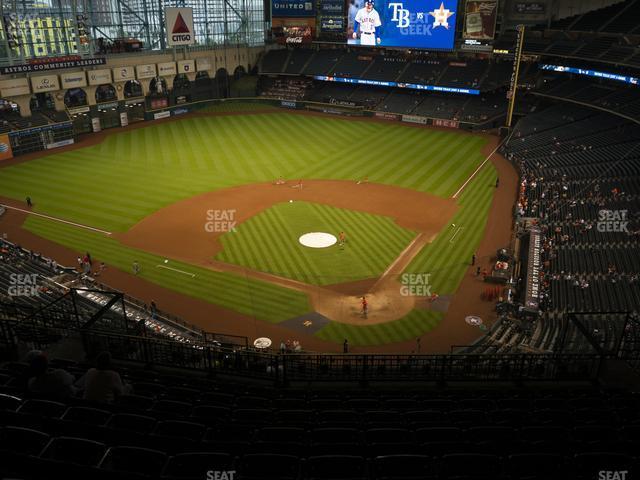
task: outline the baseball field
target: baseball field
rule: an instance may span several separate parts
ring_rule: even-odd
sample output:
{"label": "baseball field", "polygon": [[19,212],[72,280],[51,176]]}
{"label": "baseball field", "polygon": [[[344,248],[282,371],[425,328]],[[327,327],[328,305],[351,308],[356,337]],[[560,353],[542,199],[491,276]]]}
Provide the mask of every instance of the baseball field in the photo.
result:
{"label": "baseball field", "polygon": [[[435,308],[432,299],[451,297],[456,291],[483,236],[495,189],[496,169],[486,158],[491,149],[487,137],[457,131],[408,126],[397,123],[306,114],[238,104],[106,135],[99,142],[0,168],[0,196],[19,201],[30,195],[36,215],[27,215],[23,228],[36,235],[78,252],[88,252],[114,269],[131,272],[134,260],[141,265],[140,279],[198,299],[255,323],[276,324],[339,344],[347,337],[352,345],[380,345],[414,339],[436,327],[446,313],[446,308]],[[297,240],[307,232],[326,232],[336,236],[343,231],[347,242],[323,248],[308,248]],[[360,312],[360,296],[370,298],[367,319]],[[215,319],[201,328],[216,330]],[[239,324],[237,333],[246,334],[247,327]],[[260,336],[259,327],[252,327],[251,335]],[[283,185],[273,184],[282,177]]]}

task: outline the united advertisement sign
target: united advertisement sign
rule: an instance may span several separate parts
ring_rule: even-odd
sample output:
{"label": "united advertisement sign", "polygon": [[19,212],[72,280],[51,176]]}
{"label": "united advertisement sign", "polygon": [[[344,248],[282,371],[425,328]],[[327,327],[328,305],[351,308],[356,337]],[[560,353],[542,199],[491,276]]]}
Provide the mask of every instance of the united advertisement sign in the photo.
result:
{"label": "united advertisement sign", "polygon": [[314,1],[306,0],[272,0],[272,18],[287,17],[315,17]]}

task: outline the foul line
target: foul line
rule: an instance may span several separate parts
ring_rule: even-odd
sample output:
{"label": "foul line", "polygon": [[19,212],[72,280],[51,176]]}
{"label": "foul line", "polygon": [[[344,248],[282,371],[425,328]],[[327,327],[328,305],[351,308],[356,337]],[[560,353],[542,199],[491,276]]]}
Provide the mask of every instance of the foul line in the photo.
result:
{"label": "foul line", "polygon": [[81,224],[73,222],[59,218],[47,215],[38,213],[31,211],[3,204],[1,204],[2,207],[24,213],[44,218],[58,222],[89,230],[105,234],[106,235],[112,235],[112,232]]}
{"label": "foul line", "polygon": [[396,258],[383,273],[380,277],[380,279],[388,275],[396,266],[399,262],[403,260],[405,256],[423,236],[423,233],[418,234],[410,243]]}
{"label": "foul line", "polygon": [[170,267],[165,266],[160,264],[159,264],[155,266],[157,267],[155,268],[162,268],[170,270],[181,273],[186,275],[190,275],[193,279],[196,275],[188,272],[177,269]]}
{"label": "foul line", "polygon": [[499,143],[496,147],[486,158],[477,168],[452,197],[452,198],[456,198],[466,186],[484,166],[496,152],[500,147],[510,139],[512,133],[507,136],[503,141]]}
{"label": "foul line", "polygon": [[463,227],[458,227],[456,231],[454,233],[452,237],[450,238],[449,243],[453,243],[453,241],[457,234],[465,228]]}

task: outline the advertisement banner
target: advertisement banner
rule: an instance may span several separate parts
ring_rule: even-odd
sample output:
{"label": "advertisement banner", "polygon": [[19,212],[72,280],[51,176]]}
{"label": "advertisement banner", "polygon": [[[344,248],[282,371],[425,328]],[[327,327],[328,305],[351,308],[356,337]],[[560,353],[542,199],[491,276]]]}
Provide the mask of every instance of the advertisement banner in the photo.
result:
{"label": "advertisement banner", "polygon": [[521,15],[544,15],[546,11],[546,7],[545,3],[539,2],[516,2],[514,5],[514,12]]}
{"label": "advertisement banner", "polygon": [[125,66],[112,69],[113,77],[114,82],[118,83],[119,82],[124,82],[132,80],[135,80],[135,70],[133,66]]}
{"label": "advertisement banner", "polygon": [[314,1],[306,0],[272,0],[272,9],[271,13],[273,18],[292,17],[314,17],[315,15]]}
{"label": "advertisement banner", "polygon": [[96,117],[95,117],[93,118],[92,119],[92,129],[94,133],[100,132],[101,130],[101,125],[100,118]]}
{"label": "advertisement banner", "polygon": [[168,99],[166,98],[157,98],[155,99],[151,99],[151,108],[154,110],[168,107]]}
{"label": "advertisement banner", "polygon": [[90,107],[88,106],[83,106],[85,107],[69,108],[68,110],[69,114],[74,115],[82,114],[83,113],[87,113],[90,111]]}
{"label": "advertisement banner", "polygon": [[345,3],[341,0],[320,0],[319,8],[321,15],[331,15],[340,16],[344,15]]}
{"label": "advertisement banner", "polygon": [[21,73],[25,73],[54,70],[102,65],[106,64],[106,58],[89,58],[87,59],[80,59],[64,60],[49,62],[42,62],[8,66],[0,67],[0,74],[4,75]]}
{"label": "advertisement banner", "polygon": [[308,26],[284,26],[275,33],[277,42],[281,44],[294,44],[312,43],[312,29]]}
{"label": "advertisement banner", "polygon": [[623,75],[616,73],[606,72],[559,65],[546,64],[542,64],[538,66],[542,70],[564,73],[569,73],[588,76],[598,78],[604,78],[604,79],[617,81],[633,85],[640,85],[640,77],[635,77],[627,75]]}
{"label": "advertisement banner", "polygon": [[11,145],[8,134],[0,134],[0,161],[7,160],[13,158],[13,155]]}
{"label": "advertisement banner", "polygon": [[493,40],[495,35],[495,29],[497,17],[497,0],[466,0],[466,10],[463,34],[463,39],[488,40]]}
{"label": "advertisement banner", "polygon": [[111,70],[107,69],[101,70],[95,70],[87,72],[90,85],[95,85],[110,84],[112,80],[111,77]]}
{"label": "advertisement banner", "polygon": [[373,4],[365,4],[364,0],[354,0],[348,3],[347,43],[351,45],[412,48],[436,50],[452,50],[454,46],[455,29],[458,13],[457,0],[377,0]]}
{"label": "advertisement banner", "polygon": [[432,91],[476,95],[480,94],[479,89],[473,89],[457,87],[453,87],[433,85],[425,85],[421,84],[405,83],[390,81],[371,80],[365,79],[340,77],[334,76],[327,76],[317,75],[313,77],[315,80],[355,84],[403,88],[428,91]]}
{"label": "advertisement banner", "polygon": [[54,91],[59,90],[60,88],[57,75],[45,75],[39,76],[31,77],[31,82],[33,93],[38,93]]}
{"label": "advertisement banner", "polygon": [[156,64],[146,64],[144,65],[136,65],[136,78],[141,79],[152,78],[156,76]]}
{"label": "advertisement banner", "polygon": [[74,144],[74,140],[75,139],[71,138],[69,139],[63,140],[46,144],[46,149],[52,149],[70,145]]}
{"label": "advertisement banner", "polygon": [[170,111],[162,111],[164,112],[159,112],[154,114],[154,120],[156,120],[170,117]]}
{"label": "advertisement banner", "polygon": [[387,120],[391,120],[396,121],[400,117],[396,114],[383,112],[375,112],[375,117],[378,118]]}
{"label": "advertisement banner", "polygon": [[459,128],[459,122],[455,120],[443,119],[434,119],[433,122],[433,126],[439,127],[452,128],[456,129]]}
{"label": "advertisement banner", "polygon": [[294,101],[290,101],[282,100],[281,102],[281,106],[283,107],[295,109],[297,108],[297,103]]}
{"label": "advertisement banner", "polygon": [[0,80],[0,96],[5,98],[14,96],[30,94],[30,90],[29,83],[27,78],[17,78],[15,79]]}
{"label": "advertisement banner", "polygon": [[191,45],[195,43],[195,37],[193,17],[193,8],[187,7],[175,8],[165,7],[165,23],[167,35],[167,46],[178,46]]}
{"label": "advertisement banner", "polygon": [[86,87],[87,83],[85,72],[74,72],[72,73],[61,73],[60,77],[62,89],[66,89]]}
{"label": "advertisement banner", "polygon": [[196,71],[195,68],[195,61],[193,60],[181,60],[183,61],[178,61],[178,67],[177,72],[180,73],[184,73],[186,74],[191,73]]}
{"label": "advertisement banner", "polygon": [[340,16],[322,16],[320,19],[320,33],[340,33],[344,32],[345,26],[344,17]]}
{"label": "advertisement banner", "polygon": [[165,62],[163,63],[158,63],[157,65],[158,71],[158,75],[161,76],[175,76],[177,71],[176,68],[176,63],[174,62]]}
{"label": "advertisement banner", "polygon": [[401,121],[403,122],[421,124],[426,125],[427,121],[427,118],[425,117],[413,115],[402,115]]}
{"label": "advertisement banner", "polygon": [[210,70],[213,68],[212,63],[210,58],[205,57],[196,59],[197,71],[205,71]]}
{"label": "advertisement banner", "polygon": [[128,126],[128,115],[126,111],[120,113],[120,122],[122,127],[124,127]]}

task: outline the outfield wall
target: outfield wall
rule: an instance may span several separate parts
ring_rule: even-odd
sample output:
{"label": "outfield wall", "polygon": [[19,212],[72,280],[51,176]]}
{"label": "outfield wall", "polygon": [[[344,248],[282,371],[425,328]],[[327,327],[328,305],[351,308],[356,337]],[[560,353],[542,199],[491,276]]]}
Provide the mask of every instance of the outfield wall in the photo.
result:
{"label": "outfield wall", "polygon": [[214,113],[220,111],[233,110],[233,105],[243,105],[252,104],[288,110],[315,112],[348,117],[363,117],[418,126],[458,129],[468,131],[484,130],[498,127],[498,120],[482,125],[445,119],[367,110],[363,107],[345,102],[326,103],[306,101],[299,101],[260,97],[249,97],[210,99],[184,103],[176,105],[158,104],[147,98],[141,97],[88,106],[66,109],[71,119],[70,121],[10,132],[8,136],[13,156],[56,148],[74,143],[79,135],[97,133],[103,130],[124,127],[136,122],[145,121],[153,121],[193,113]]}

